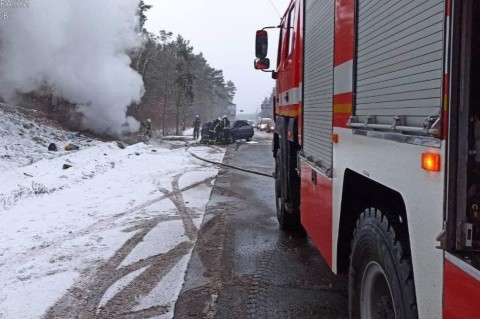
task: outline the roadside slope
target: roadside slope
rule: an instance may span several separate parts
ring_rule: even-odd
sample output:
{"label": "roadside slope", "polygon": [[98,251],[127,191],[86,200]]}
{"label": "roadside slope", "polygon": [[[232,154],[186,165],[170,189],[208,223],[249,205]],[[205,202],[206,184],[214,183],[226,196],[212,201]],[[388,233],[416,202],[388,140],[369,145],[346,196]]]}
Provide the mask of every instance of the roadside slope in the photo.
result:
{"label": "roadside slope", "polygon": [[[213,181],[217,174],[217,168],[190,157],[184,148],[171,149],[167,146],[133,145],[121,150],[115,143],[107,143],[79,136],[24,118],[20,114],[0,113],[0,139],[8,144],[1,152],[0,177],[3,183],[0,195],[0,296],[0,318],[24,318],[117,317],[127,314],[140,317],[172,318],[174,304],[183,283],[185,271],[210,194]],[[222,161],[224,150],[217,148],[196,147],[195,153],[216,161]],[[61,147],[70,141],[80,146],[80,150],[73,152],[47,152],[46,147],[53,140]],[[64,171],[63,164],[72,166]]]}

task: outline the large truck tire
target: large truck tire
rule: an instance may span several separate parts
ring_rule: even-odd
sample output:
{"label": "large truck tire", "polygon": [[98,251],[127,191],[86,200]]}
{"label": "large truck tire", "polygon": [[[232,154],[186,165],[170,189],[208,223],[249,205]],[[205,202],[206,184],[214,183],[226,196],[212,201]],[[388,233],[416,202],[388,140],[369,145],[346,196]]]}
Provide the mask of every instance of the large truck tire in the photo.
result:
{"label": "large truck tire", "polygon": [[300,217],[298,213],[291,213],[286,210],[285,199],[285,195],[287,185],[285,173],[286,174],[282,168],[281,161],[281,152],[279,148],[276,153],[275,162],[275,192],[276,204],[277,218],[281,229],[287,231],[300,231],[303,229],[300,222]]}
{"label": "large truck tire", "polygon": [[418,318],[416,302],[414,281],[410,256],[405,251],[402,243],[397,237],[394,229],[385,215],[375,208],[371,208],[364,211],[359,218],[353,235],[349,274],[349,310],[351,319],[364,318],[374,319],[378,318],[413,319]]}

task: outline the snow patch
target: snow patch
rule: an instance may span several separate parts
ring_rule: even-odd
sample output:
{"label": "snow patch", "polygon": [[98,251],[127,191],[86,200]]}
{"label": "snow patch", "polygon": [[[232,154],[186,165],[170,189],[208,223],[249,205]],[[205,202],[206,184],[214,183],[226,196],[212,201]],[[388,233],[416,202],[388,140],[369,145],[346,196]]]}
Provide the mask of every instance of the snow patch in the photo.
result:
{"label": "snow patch", "polygon": [[173,221],[160,223],[154,228],[144,237],[142,242],[138,244],[122,262],[119,268],[127,266],[139,261],[144,260],[150,257],[166,253],[182,242],[188,241],[188,238],[185,234],[182,221]]}
{"label": "snow patch", "polygon": [[186,129],[183,133],[183,136],[193,136],[193,133],[194,129],[192,128],[188,128],[190,129]]}
{"label": "snow patch", "polygon": [[[184,203],[176,203],[186,206],[192,214],[192,220],[197,229],[202,221],[213,183],[201,183],[216,176],[218,169],[214,166],[191,157],[185,148],[167,149],[138,143],[121,150],[115,143],[105,143],[95,140],[83,143],[79,151],[69,153],[64,151],[47,152],[43,143],[31,143],[18,133],[7,136],[8,145],[18,145],[18,149],[0,147],[12,160],[0,159],[0,179],[3,185],[0,194],[0,228],[0,315],[1,319],[41,318],[50,307],[63,300],[80,284],[97,284],[92,278],[96,278],[99,268],[115,260],[114,268],[118,264],[118,271],[122,271],[125,266],[166,252],[189,239],[171,193],[174,185],[178,183]],[[175,300],[184,281],[184,273],[191,254],[190,249],[173,270],[161,279],[155,292],[141,291],[138,295],[147,296],[144,305],[155,304],[168,305],[170,311],[158,318],[171,318]],[[113,285],[99,301],[105,307],[110,307],[108,300],[141,273],[136,270]],[[18,115],[8,113],[4,119],[0,109],[0,128],[14,132],[29,121]],[[195,147],[196,154],[214,161],[222,161],[225,150],[220,147]],[[73,136],[42,124],[38,130],[47,134],[56,132],[66,139]],[[34,155],[32,163],[26,163],[18,157]],[[73,166],[66,170],[61,169],[65,162]],[[93,287],[82,287],[82,291],[94,291]]]}
{"label": "snow patch", "polygon": [[[134,310],[138,311],[152,307],[159,306],[168,306],[170,309],[169,313],[162,316],[154,317],[157,318],[172,319],[174,315],[174,305],[183,285],[183,278],[187,268],[190,256],[185,256],[180,260],[146,297],[142,298],[138,306]],[[182,281],[178,279],[182,277]]]}
{"label": "snow patch", "polygon": [[71,271],[67,271],[36,279],[34,285],[30,284],[27,279],[23,280],[24,284],[20,286],[14,287],[9,286],[4,288],[3,292],[0,293],[0,318],[13,318],[17,319],[30,318],[38,318],[42,313],[46,312],[51,304],[61,297],[64,292],[64,287],[72,285],[78,277],[78,273]]}
{"label": "snow patch", "polygon": [[133,280],[139,276],[151,266],[146,266],[126,275],[109,287],[103,296],[99,304],[97,311],[97,313],[101,310],[99,309],[105,306],[105,305],[121,291],[127,287]]}

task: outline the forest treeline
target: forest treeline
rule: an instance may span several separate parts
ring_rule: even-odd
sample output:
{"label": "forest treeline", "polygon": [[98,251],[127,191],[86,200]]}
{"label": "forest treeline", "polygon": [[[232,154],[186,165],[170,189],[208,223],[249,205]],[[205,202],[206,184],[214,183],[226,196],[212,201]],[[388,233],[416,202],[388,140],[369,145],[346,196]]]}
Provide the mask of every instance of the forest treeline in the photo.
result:
{"label": "forest treeline", "polygon": [[139,119],[150,118],[158,128],[181,130],[191,125],[196,114],[203,119],[210,119],[225,114],[228,107],[233,104],[236,88],[233,82],[225,79],[222,70],[216,69],[210,65],[202,53],[195,53],[193,45],[181,36],[162,30],[157,34],[149,32],[145,29],[146,13],[151,7],[140,0],[139,9],[140,26],[145,39],[145,44],[142,50],[132,56],[132,67],[143,76],[145,87],[145,94],[140,105],[132,105],[129,109],[129,114]]}

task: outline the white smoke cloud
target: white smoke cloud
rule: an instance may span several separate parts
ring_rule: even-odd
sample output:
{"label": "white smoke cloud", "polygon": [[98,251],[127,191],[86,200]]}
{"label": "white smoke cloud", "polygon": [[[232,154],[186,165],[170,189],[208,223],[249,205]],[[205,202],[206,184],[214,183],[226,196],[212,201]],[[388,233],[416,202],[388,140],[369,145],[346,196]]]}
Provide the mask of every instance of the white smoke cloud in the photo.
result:
{"label": "white smoke cloud", "polygon": [[0,20],[0,95],[8,101],[12,101],[18,93],[26,93],[34,91],[46,84],[53,89],[54,94],[78,105],[78,111],[84,115],[86,126],[100,133],[118,134],[121,130],[121,126],[127,121],[133,125],[132,119],[126,119],[127,106],[140,100],[144,92],[142,77],[130,67],[131,61],[127,53],[142,46],[142,41],[137,31],[138,19],[136,15],[138,0],[29,0],[27,8],[4,8],[8,13],[8,19]]}

